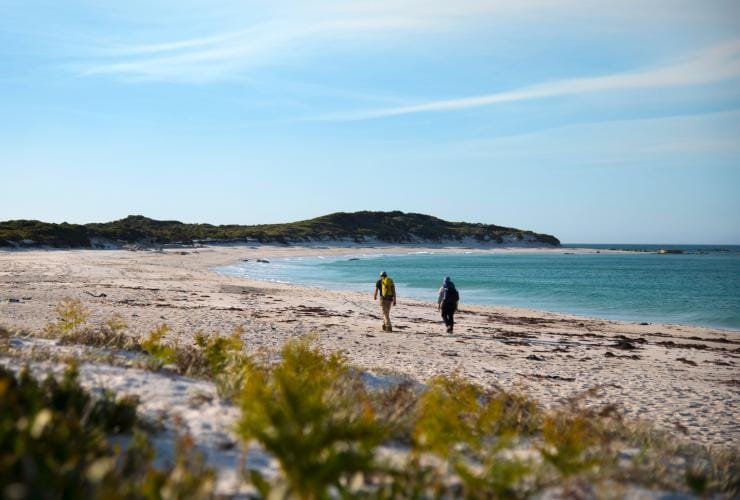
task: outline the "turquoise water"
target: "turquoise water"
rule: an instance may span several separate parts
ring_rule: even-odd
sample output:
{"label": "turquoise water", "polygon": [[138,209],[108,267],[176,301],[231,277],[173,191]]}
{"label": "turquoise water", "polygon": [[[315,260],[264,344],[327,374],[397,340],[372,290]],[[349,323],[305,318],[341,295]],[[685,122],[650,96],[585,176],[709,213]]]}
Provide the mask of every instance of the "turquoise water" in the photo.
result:
{"label": "turquoise water", "polygon": [[274,259],[268,264],[251,262],[220,268],[221,272],[260,279],[333,289],[372,292],[379,270],[385,270],[395,279],[399,296],[434,301],[443,276],[450,275],[459,289],[462,303],[502,305],[638,322],[664,322],[708,326],[740,330],[740,247],[640,246],[590,245],[591,248],[625,248],[650,251],[660,248],[679,248],[688,253],[675,255],[636,252],[614,254],[610,253],[569,254],[569,245],[553,253],[470,253],[446,254],[433,252],[372,256],[359,253],[353,256]]}

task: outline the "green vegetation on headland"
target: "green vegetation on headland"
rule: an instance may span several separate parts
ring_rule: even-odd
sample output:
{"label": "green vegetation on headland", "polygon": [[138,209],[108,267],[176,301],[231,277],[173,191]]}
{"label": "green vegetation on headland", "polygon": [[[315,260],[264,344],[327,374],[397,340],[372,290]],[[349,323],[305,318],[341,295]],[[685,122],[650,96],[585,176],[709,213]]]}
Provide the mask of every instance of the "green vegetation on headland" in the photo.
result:
{"label": "green vegetation on headland", "polygon": [[340,212],[308,220],[284,224],[238,225],[187,224],[177,221],[161,221],[139,216],[130,216],[114,222],[79,225],[63,223],[59,224],[28,220],[16,220],[0,222],[0,246],[44,246],[77,248],[129,244],[149,245],[233,242],[281,243],[285,244],[318,241],[351,240],[357,242],[377,240],[388,243],[402,243],[460,241],[469,238],[482,243],[526,242],[546,246],[559,246],[560,242],[554,236],[494,225],[446,221],[432,216],[397,211],[387,212],[362,211],[351,213]]}

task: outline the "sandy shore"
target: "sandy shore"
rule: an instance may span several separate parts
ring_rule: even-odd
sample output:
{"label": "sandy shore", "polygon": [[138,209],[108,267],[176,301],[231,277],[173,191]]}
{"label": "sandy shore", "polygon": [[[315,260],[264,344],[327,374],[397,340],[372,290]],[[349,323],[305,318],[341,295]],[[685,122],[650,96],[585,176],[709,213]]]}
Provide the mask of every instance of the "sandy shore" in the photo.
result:
{"label": "sandy shore", "polygon": [[[357,252],[357,248],[247,247],[243,246],[171,250],[160,253],[148,251],[44,251],[0,252],[0,325],[16,330],[36,331],[55,318],[54,306],[64,297],[80,298],[90,310],[93,323],[120,312],[135,335],[143,334],[162,322],[172,327],[173,340],[187,343],[196,331],[228,333],[237,327],[243,327],[247,344],[252,348],[278,348],[286,339],[312,333],[326,350],[343,350],[353,364],[373,371],[402,373],[422,381],[434,375],[456,372],[481,384],[523,388],[544,404],[551,405],[595,387],[601,390],[591,398],[616,403],[627,415],[644,419],[701,443],[737,446],[740,442],[740,374],[738,370],[740,335],[736,332],[663,324],[644,325],[508,308],[461,305],[454,337],[446,334],[434,304],[402,299],[393,311],[395,333],[381,332],[379,305],[371,299],[374,283],[370,279],[367,293],[338,292],[240,279],[212,272],[212,268],[248,259],[300,255]],[[408,248],[363,249],[364,252],[409,252]]]}

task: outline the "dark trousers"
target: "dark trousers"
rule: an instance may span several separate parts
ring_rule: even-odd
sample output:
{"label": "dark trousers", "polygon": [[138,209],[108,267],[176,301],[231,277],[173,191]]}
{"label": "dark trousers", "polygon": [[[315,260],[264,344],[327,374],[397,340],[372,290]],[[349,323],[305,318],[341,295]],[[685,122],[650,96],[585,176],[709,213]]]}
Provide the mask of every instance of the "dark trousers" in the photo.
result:
{"label": "dark trousers", "polygon": [[453,303],[449,304],[443,302],[441,308],[441,314],[445,324],[451,330],[454,326],[454,314],[456,310],[456,304]]}

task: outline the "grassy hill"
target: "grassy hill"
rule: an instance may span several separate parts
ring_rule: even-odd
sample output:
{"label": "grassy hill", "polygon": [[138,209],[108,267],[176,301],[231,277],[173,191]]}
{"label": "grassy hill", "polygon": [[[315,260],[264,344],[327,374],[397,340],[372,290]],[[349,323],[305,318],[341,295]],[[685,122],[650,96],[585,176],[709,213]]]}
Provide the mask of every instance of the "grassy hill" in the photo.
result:
{"label": "grassy hill", "polygon": [[83,225],[47,223],[29,220],[16,220],[0,222],[0,246],[15,246],[92,247],[94,241],[104,241],[116,244],[138,244],[153,245],[173,243],[188,244],[199,241],[256,241],[264,243],[296,243],[315,240],[326,241],[348,239],[359,242],[375,239],[390,243],[460,241],[469,237],[481,242],[530,241],[544,245],[559,246],[559,240],[553,236],[534,232],[494,225],[446,221],[432,216],[398,211],[388,212],[361,211],[352,213],[341,212],[299,222],[245,226],[235,225],[187,224],[177,221],[160,221],[138,215],[107,223],[92,223]]}

